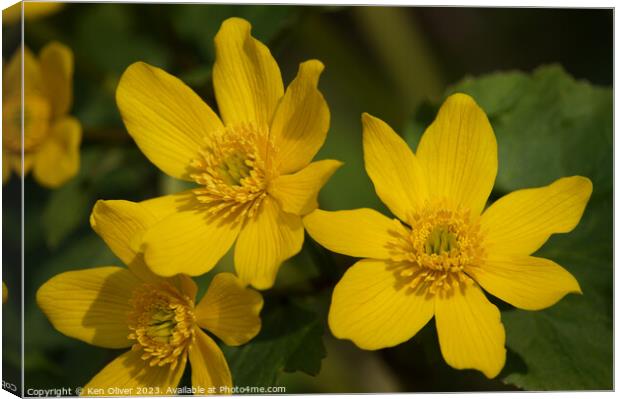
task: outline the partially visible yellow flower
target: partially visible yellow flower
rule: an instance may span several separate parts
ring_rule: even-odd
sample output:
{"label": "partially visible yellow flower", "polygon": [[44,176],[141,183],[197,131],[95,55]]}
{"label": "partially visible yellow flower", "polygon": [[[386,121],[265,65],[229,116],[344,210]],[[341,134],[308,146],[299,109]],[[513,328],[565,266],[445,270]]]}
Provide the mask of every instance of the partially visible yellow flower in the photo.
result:
{"label": "partially visible yellow flower", "polygon": [[61,9],[65,4],[61,2],[22,2],[20,1],[2,11],[3,24],[12,24],[21,21],[22,3],[24,3],[24,16],[26,20],[32,21],[54,13]]}
{"label": "partially visible yellow flower", "polygon": [[124,201],[98,201],[91,216],[91,225],[112,250],[129,268],[109,266],[62,273],[54,277],[41,286],[37,293],[37,302],[56,329],[68,336],[105,348],[132,348],[110,363],[84,387],[82,395],[111,395],[107,388],[132,389],[121,391],[125,395],[175,394],[169,388],[177,387],[189,358],[192,375],[192,387],[207,389],[232,386],[232,378],[226,361],[219,347],[201,328],[208,330],[228,345],[240,345],[250,340],[259,332],[261,325],[259,316],[263,303],[262,297],[258,292],[243,286],[233,274],[222,273],[215,276],[202,300],[195,306],[197,288],[192,279],[185,275],[165,278],[154,275],[145,265],[141,255],[134,249],[145,229],[155,221],[150,204],[140,204]]}
{"label": "partially visible yellow flower", "polygon": [[411,339],[434,315],[442,354],[447,363],[456,369],[475,368],[493,379],[501,370],[505,362],[505,334],[498,309],[486,299],[481,287],[491,294],[521,309],[538,310],[551,306],[568,293],[581,293],[579,284],[569,272],[550,260],[531,256],[552,234],[569,232],[578,224],[592,191],[590,179],[578,176],[560,179],[545,187],[516,191],[501,198],[483,212],[497,173],[497,147],[495,135],[485,114],[469,95],[455,94],[447,99],[420,141],[415,155],[401,138],[384,122],[367,114],[362,117],[365,166],[378,195],[398,219],[390,219],[371,209],[330,212],[318,210],[305,217],[304,222],[310,236],[332,251],[363,258],[347,271],[335,288],[329,315],[330,329],[336,337],[351,340],[362,349],[373,350],[397,345]]}
{"label": "partially visible yellow flower", "polygon": [[279,67],[266,46],[251,36],[251,25],[243,19],[231,18],[223,22],[215,38],[216,59],[213,71],[213,82],[221,118],[187,86],[161,69],[140,62],[132,65],[124,72],[116,92],[117,103],[128,131],[144,154],[167,175],[197,183],[200,187],[181,195],[159,214],[162,220],[145,233],[143,246],[146,262],[155,273],[166,276],[182,273],[198,275],[208,272],[236,241],[234,259],[237,273],[242,281],[260,289],[272,287],[281,262],[300,252],[305,235],[301,217],[316,208],[318,192],[341,163],[332,159],[310,163],[325,140],[330,118],[329,109],[317,86],[323,66],[317,59],[302,63],[296,77],[285,92]]}
{"label": "partially visible yellow flower", "polygon": [[12,170],[20,176],[22,172],[22,149],[24,154],[23,169],[25,175],[32,169],[34,177],[41,185],[55,189],[77,174],[79,167],[79,149],[82,133],[79,121],[68,114],[72,101],[73,54],[69,48],[57,42],[51,42],[43,48],[36,58],[26,46],[23,50],[24,82],[24,90],[23,141],[22,137],[21,114],[22,109],[21,84],[22,53],[20,48],[14,55],[3,72],[3,111],[2,118],[3,183],[9,180]]}
{"label": "partially visible yellow flower", "polygon": [[3,304],[7,302],[8,296],[8,289],[6,285],[3,280],[2,285],[2,302]]}

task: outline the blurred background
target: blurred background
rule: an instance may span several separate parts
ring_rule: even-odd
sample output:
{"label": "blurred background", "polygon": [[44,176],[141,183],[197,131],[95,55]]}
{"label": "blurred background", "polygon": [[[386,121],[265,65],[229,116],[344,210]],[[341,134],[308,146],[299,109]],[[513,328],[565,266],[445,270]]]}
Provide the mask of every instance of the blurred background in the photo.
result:
{"label": "blurred background", "polygon": [[[120,351],[104,350],[66,337],[54,330],[33,300],[37,287],[62,271],[120,263],[90,228],[87,218],[97,198],[139,201],[187,187],[163,175],[141,154],[125,130],[114,100],[115,88],[124,69],[134,61],[143,61],[160,67],[183,80],[215,109],[210,73],[214,60],[213,38],[223,20],[231,15],[246,18],[253,24],[253,35],[268,45],[280,66],[286,85],[294,78],[299,62],[316,57],[327,66],[319,84],[333,115],[327,141],[316,159],[334,158],[345,162],[321,192],[320,207],[331,210],[370,207],[388,213],[375,194],[363,167],[360,114],[366,111],[386,121],[414,147],[447,93],[457,90],[470,92],[487,112],[497,133],[500,150],[500,170],[493,198],[518,188],[546,184],[564,175],[583,174],[594,180],[595,193],[580,227],[570,235],[554,238],[540,252],[568,268],[581,282],[584,296],[569,296],[552,309],[537,313],[518,311],[496,299],[507,331],[508,361],[501,375],[489,381],[480,372],[452,370],[442,359],[432,321],[412,341],[378,352],[362,351],[349,342],[333,339],[325,323],[332,288],[354,259],[330,253],[307,238],[302,252],[283,266],[274,289],[266,292],[265,329],[253,344],[241,349],[224,348],[236,383],[285,385],[288,393],[352,392],[612,389],[612,147],[613,11],[603,9],[363,7],[109,4],[70,4],[25,22],[25,44],[36,52],[52,39],[70,46],[75,56],[74,104],[70,113],[80,120],[84,131],[80,174],[58,190],[43,189],[29,176],[24,181],[25,205],[25,386],[32,389],[83,385]],[[3,188],[3,279],[9,288],[9,301],[3,307],[4,379],[19,379],[19,334],[6,329],[19,326],[20,278],[20,181],[14,176]],[[19,48],[20,24],[3,20],[3,63]],[[277,332],[280,319],[292,325],[285,343]],[[215,271],[232,269],[231,257],[227,255]],[[203,291],[213,272],[198,280]],[[268,375],[256,376],[262,366]]]}

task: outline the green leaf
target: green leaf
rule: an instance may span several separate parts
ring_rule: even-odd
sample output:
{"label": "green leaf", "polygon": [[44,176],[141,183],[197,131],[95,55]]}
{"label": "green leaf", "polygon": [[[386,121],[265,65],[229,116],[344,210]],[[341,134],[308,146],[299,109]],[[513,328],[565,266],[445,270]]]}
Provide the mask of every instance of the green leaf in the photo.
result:
{"label": "green leaf", "polygon": [[[613,250],[612,173],[612,90],[575,80],[558,66],[539,68],[530,75],[518,72],[496,73],[476,79],[468,79],[450,89],[449,92],[464,92],[472,95],[488,115],[497,137],[499,152],[499,170],[495,188],[502,194],[518,189],[548,184],[558,178],[577,174],[589,177],[594,183],[594,193],[579,225],[572,233],[554,236],[534,255],[554,260],[574,274],[581,286],[584,295],[570,295],[551,308],[537,312],[510,310],[503,312],[502,319],[505,324],[510,355],[502,377],[504,381],[526,389],[544,390],[553,389],[611,389],[613,356],[612,313]],[[421,135],[420,123],[410,123],[409,135]]]}
{"label": "green leaf", "polygon": [[316,376],[320,372],[322,359],[326,356],[326,352],[322,338],[324,330],[322,323],[315,319],[306,330],[302,337],[297,349],[289,356],[284,368],[286,372],[302,371],[309,375]]}
{"label": "green leaf", "polygon": [[320,370],[321,362],[326,354],[322,339],[323,333],[323,324],[314,312],[300,305],[294,303],[282,304],[275,304],[267,302],[266,307],[261,316],[263,325],[260,334],[247,344],[240,347],[225,347],[224,352],[228,361],[233,377],[234,384],[238,386],[275,386],[282,372],[302,371],[315,376]]}

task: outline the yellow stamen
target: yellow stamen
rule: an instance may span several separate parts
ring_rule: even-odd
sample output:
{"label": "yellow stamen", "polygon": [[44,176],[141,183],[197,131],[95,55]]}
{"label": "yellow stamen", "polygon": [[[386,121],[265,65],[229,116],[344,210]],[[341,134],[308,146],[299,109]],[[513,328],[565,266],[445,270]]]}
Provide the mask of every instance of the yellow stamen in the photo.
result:
{"label": "yellow stamen", "polygon": [[132,346],[132,350],[143,352],[141,358],[151,366],[161,366],[169,364],[174,368],[180,357],[188,348],[194,338],[194,328],[195,318],[193,312],[193,304],[190,298],[180,293],[171,285],[166,283],[156,285],[145,284],[135,292],[131,302],[134,309],[129,316],[129,328],[132,332],[127,337],[137,342]]}
{"label": "yellow stamen", "polygon": [[413,289],[418,290],[422,289],[428,294],[449,293],[467,281],[465,273],[466,268],[480,265],[485,255],[482,246],[482,238],[478,222],[472,218],[469,210],[451,206],[444,202],[432,204],[427,204],[413,213],[409,221],[411,230],[402,228],[395,231],[394,239],[390,244],[393,253],[392,259],[399,267],[398,276],[406,280],[406,284]]}
{"label": "yellow stamen", "polygon": [[191,165],[195,171],[191,175],[192,179],[202,187],[194,190],[195,195],[200,202],[210,205],[208,209],[211,214],[219,214],[223,217],[233,216],[237,218],[247,215],[251,216],[255,213],[266,194],[266,190],[270,180],[275,179],[276,169],[273,164],[275,149],[268,137],[268,131],[266,127],[260,128],[250,124],[228,126],[223,132],[216,132],[209,137],[205,146],[201,151],[198,159],[192,160]]}

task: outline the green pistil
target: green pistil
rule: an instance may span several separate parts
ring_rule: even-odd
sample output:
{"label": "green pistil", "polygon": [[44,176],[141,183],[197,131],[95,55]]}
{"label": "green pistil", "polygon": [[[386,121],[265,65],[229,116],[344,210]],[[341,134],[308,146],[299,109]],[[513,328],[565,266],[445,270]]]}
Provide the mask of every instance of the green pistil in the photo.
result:
{"label": "green pistil", "polygon": [[453,249],[458,249],[458,244],[456,239],[456,235],[450,232],[446,226],[440,226],[433,229],[429,235],[425,243],[425,252],[428,254],[436,254],[438,255],[444,252],[449,253]]}
{"label": "green pistil", "polygon": [[244,157],[239,154],[232,154],[224,160],[224,161],[219,167],[219,173],[223,180],[228,184],[232,186],[237,185],[241,185],[241,180],[249,176],[251,170],[246,163]]}
{"label": "green pistil", "polygon": [[167,310],[159,310],[151,314],[151,321],[150,321],[146,331],[148,336],[157,341],[164,343],[168,342],[177,323],[175,319],[175,311]]}

